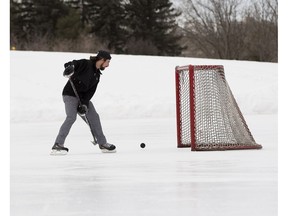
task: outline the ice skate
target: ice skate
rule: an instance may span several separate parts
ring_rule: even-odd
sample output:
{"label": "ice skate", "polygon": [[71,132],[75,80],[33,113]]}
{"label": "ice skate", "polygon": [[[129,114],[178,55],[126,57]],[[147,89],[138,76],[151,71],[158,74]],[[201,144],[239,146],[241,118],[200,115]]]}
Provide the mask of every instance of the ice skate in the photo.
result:
{"label": "ice skate", "polygon": [[55,143],[52,148],[52,150],[50,154],[51,155],[66,155],[68,153],[69,149],[65,147],[64,146],[57,143]]}
{"label": "ice skate", "polygon": [[115,153],[116,151],[116,146],[112,144],[108,143],[104,143],[106,144],[99,144],[99,146],[100,150],[104,153]]}

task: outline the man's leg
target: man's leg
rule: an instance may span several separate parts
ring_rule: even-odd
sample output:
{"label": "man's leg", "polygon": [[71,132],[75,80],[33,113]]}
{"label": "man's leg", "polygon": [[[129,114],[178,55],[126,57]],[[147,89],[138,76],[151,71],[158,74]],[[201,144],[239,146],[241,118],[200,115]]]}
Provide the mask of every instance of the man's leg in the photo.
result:
{"label": "man's leg", "polygon": [[88,120],[89,120],[91,127],[91,129],[96,137],[98,144],[103,145],[101,144],[106,144],[107,142],[106,138],[103,132],[99,115],[95,109],[93,104],[90,100],[89,105],[89,107],[87,115],[86,115]]}
{"label": "man's leg", "polygon": [[65,120],[60,128],[59,132],[56,138],[55,143],[57,143],[61,145],[64,145],[65,140],[73,124],[76,120],[77,116],[77,113],[78,101],[76,97],[68,96],[63,96],[63,100],[65,104],[66,119]]}

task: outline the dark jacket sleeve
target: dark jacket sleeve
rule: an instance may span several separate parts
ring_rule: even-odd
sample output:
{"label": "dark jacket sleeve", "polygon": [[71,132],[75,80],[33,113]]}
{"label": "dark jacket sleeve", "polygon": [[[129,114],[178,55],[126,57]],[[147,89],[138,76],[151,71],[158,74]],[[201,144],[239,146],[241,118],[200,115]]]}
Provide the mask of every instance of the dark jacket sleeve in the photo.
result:
{"label": "dark jacket sleeve", "polygon": [[86,75],[85,72],[88,66],[87,61],[88,60],[82,59],[80,60],[75,60],[68,62],[64,64],[64,67],[66,67],[72,64],[74,65],[74,73],[71,78],[76,88],[76,89],[79,93],[81,92],[85,92],[88,90],[88,86],[89,84],[85,78]]}
{"label": "dark jacket sleeve", "polygon": [[88,106],[90,100],[93,96],[96,90],[97,86],[97,84],[93,85],[91,85],[91,76],[93,79],[93,73],[91,70],[91,62],[89,65],[89,63],[86,59],[83,59],[79,60],[75,60],[68,62],[64,64],[64,68],[72,64],[74,65],[74,73],[71,77],[71,79],[76,89],[82,103]]}

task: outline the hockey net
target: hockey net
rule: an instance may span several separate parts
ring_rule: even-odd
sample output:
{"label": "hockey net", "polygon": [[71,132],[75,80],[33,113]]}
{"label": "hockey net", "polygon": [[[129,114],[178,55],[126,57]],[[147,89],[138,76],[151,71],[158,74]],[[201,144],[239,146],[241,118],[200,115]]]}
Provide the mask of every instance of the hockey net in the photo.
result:
{"label": "hockey net", "polygon": [[191,147],[191,151],[210,150],[251,149],[260,149],[263,147],[256,143],[251,133],[239,108],[225,78],[224,67],[220,65],[187,65],[189,66],[176,67],[176,101],[177,123],[177,131],[178,147]]}

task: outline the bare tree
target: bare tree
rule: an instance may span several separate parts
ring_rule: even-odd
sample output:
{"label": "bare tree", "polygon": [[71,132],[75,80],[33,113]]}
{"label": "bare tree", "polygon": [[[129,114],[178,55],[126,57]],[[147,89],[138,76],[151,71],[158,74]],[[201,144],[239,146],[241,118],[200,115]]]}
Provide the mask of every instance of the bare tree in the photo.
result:
{"label": "bare tree", "polygon": [[185,32],[187,45],[195,51],[195,56],[200,57],[227,59],[241,59],[263,61],[277,61],[277,36],[278,24],[277,26],[278,15],[277,8],[278,4],[278,0],[253,0],[249,1],[243,0],[183,0],[183,14],[185,14],[185,20],[183,28]]}
{"label": "bare tree", "polygon": [[246,18],[245,20],[247,28],[247,36],[246,40],[247,46],[247,50],[246,52],[249,58],[253,60],[264,61],[272,61],[274,62],[278,60],[278,0],[257,0],[259,1],[254,1],[246,12]]}
{"label": "bare tree", "polygon": [[239,13],[241,0],[185,0],[185,8],[186,20],[185,26],[186,36],[191,40],[195,47],[203,53],[207,57],[225,59],[238,59],[242,49],[243,49],[243,35],[245,31],[243,23],[239,19]]}

